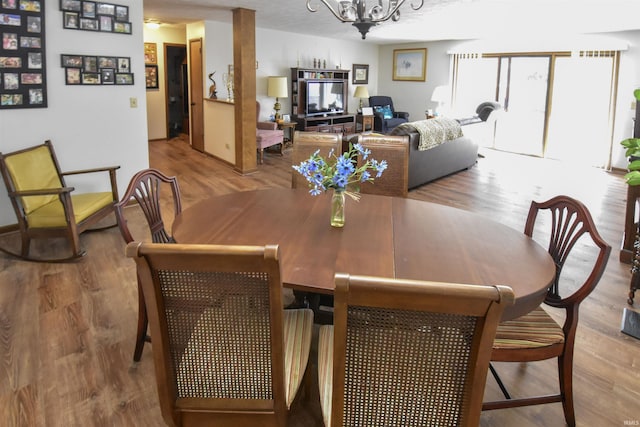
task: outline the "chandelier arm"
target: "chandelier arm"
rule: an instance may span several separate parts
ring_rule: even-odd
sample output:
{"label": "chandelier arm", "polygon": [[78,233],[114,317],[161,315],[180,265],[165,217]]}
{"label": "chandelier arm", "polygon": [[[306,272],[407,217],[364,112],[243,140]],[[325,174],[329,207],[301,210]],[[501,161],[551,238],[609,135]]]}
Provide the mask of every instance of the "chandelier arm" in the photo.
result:
{"label": "chandelier arm", "polygon": [[421,0],[419,6],[417,6],[417,7],[412,4],[414,3],[411,3],[411,6],[413,10],[419,10],[424,4],[424,0]]}
{"label": "chandelier arm", "polygon": [[[330,3],[326,0],[320,0],[331,12],[337,19],[343,22],[354,22],[354,20],[346,19],[339,14]],[[307,9],[311,12],[317,12],[318,10],[319,9],[314,9],[311,5],[311,0],[307,0],[306,5]]]}
{"label": "chandelier arm", "polygon": [[[396,5],[385,14],[385,16],[376,19],[372,18],[371,21],[376,22],[381,22],[386,21],[393,17],[395,14],[404,3],[407,0],[399,0]],[[423,4],[424,1],[425,0],[421,0]]]}

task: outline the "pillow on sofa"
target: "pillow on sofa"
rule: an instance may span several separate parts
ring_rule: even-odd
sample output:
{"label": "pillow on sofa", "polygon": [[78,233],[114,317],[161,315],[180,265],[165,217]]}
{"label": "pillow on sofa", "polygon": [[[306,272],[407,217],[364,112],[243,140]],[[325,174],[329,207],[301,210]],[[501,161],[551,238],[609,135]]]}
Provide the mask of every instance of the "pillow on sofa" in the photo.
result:
{"label": "pillow on sofa", "polygon": [[383,115],[383,119],[389,119],[393,118],[393,113],[392,113],[390,105],[387,105],[383,106],[374,106],[374,111]]}

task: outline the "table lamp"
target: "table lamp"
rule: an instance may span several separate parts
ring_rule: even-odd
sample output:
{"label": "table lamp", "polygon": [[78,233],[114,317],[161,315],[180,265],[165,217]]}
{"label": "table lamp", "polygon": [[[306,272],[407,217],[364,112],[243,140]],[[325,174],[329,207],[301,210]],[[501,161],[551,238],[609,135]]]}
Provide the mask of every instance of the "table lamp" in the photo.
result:
{"label": "table lamp", "polygon": [[363,106],[363,102],[362,99],[365,98],[369,98],[369,95],[368,90],[366,86],[356,86],[355,92],[354,93],[354,97],[359,98],[359,100],[360,98],[358,111],[361,112]]}
{"label": "table lamp", "polygon": [[268,76],[268,82],[267,95],[270,97],[275,97],[276,101],[274,105],[275,115],[275,121],[279,120],[281,117],[279,112],[281,108],[281,104],[279,102],[279,98],[284,98],[288,97],[287,78],[283,76]]}
{"label": "table lamp", "polygon": [[443,108],[445,104],[449,102],[450,96],[450,91],[451,91],[450,87],[445,85],[436,86],[433,92],[431,97],[431,101],[439,103],[436,109],[436,116],[441,116],[443,112]]}

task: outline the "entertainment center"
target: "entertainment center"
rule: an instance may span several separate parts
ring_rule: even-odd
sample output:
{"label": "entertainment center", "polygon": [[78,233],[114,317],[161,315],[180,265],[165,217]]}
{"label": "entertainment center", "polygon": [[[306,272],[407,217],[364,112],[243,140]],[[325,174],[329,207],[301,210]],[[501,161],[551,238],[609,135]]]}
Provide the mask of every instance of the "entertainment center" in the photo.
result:
{"label": "entertainment center", "polygon": [[348,113],[349,79],[350,70],[313,69],[291,68],[292,119],[297,121],[297,130],[325,132],[348,133],[355,132],[355,115]]}

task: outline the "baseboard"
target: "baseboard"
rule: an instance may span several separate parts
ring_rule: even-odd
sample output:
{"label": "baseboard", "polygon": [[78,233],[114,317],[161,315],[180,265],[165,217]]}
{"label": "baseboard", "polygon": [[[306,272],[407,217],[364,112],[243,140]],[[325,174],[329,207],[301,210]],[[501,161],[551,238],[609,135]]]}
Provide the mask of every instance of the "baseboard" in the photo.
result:
{"label": "baseboard", "polygon": [[632,310],[628,308],[624,308],[623,313],[621,328],[622,332],[637,339],[640,339],[640,313],[636,311]]}
{"label": "baseboard", "polygon": [[12,224],[4,226],[0,226],[0,235],[12,232],[18,231],[19,229],[19,227],[17,223],[16,224]]}

